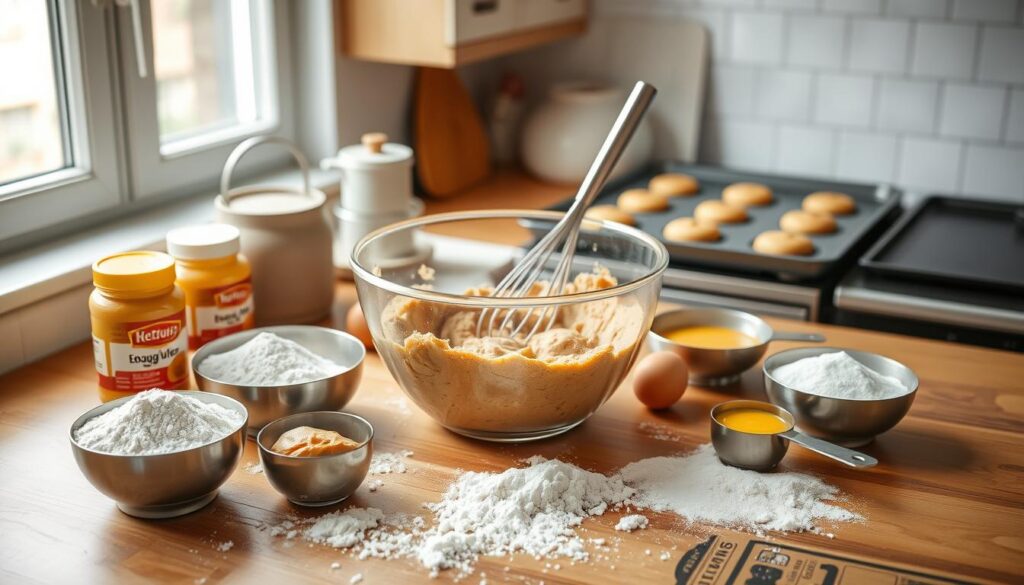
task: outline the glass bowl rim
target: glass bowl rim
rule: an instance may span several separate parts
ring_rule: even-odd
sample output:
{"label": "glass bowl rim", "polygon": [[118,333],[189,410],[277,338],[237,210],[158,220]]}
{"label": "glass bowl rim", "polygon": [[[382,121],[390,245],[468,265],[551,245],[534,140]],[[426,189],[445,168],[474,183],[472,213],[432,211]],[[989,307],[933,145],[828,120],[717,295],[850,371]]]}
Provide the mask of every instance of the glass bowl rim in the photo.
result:
{"label": "glass bowl rim", "polygon": [[426,215],[397,222],[373,231],[357,242],[350,256],[350,268],[357,277],[379,288],[398,295],[434,302],[484,308],[517,308],[574,304],[612,298],[640,289],[661,276],[668,265],[669,256],[666,248],[657,238],[638,229],[615,222],[586,218],[585,222],[595,224],[616,234],[643,243],[655,254],[654,267],[637,279],[605,289],[562,295],[535,297],[504,297],[500,298],[462,295],[415,288],[395,283],[375,274],[368,270],[358,261],[358,257],[369,244],[379,238],[407,229],[455,221],[505,219],[537,219],[557,221],[564,216],[563,212],[543,210],[509,209],[494,209],[451,212]]}

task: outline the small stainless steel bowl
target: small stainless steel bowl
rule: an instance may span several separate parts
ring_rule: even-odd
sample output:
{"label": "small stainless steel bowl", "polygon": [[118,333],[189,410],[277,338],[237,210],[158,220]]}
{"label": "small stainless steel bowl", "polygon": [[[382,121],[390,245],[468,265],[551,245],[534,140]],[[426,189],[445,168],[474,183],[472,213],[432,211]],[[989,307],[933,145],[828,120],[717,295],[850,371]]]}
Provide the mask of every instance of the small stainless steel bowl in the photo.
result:
{"label": "small stainless steel bowl", "polygon": [[[263,428],[256,438],[264,473],[271,485],[291,502],[303,506],[325,506],[339,502],[350,496],[361,484],[367,475],[373,453],[372,443],[373,427],[367,420],[354,414],[324,411],[295,414],[274,421]],[[292,429],[301,426],[307,426],[334,431],[361,444],[355,450],[344,453],[312,457],[299,457],[279,454],[270,450],[281,435]]]}
{"label": "small stainless steel bowl", "polygon": [[[249,413],[249,434],[254,435],[269,422],[296,413],[341,409],[349,402],[356,392],[361,376],[366,350],[360,341],[348,333],[319,326],[288,325],[258,328],[237,333],[209,342],[196,351],[192,359],[192,369],[196,382],[200,389],[234,398],[246,406]],[[309,350],[346,368],[343,372],[334,376],[298,384],[275,386],[247,386],[206,377],[201,373],[202,362],[211,355],[223,353],[237,348],[263,332],[269,332],[297,343]]]}
{"label": "small stainless steel bowl", "polygon": [[179,516],[201,509],[216,497],[218,488],[227,480],[237,466],[244,450],[247,415],[245,407],[231,398],[199,391],[188,391],[182,393],[207,403],[212,403],[243,414],[243,422],[227,436],[202,446],[171,453],[155,455],[120,455],[100,452],[81,447],[74,438],[77,430],[90,419],[116,408],[132,398],[126,397],[112,401],[91,409],[75,420],[70,429],[70,441],[76,462],[88,481],[99,491],[114,500],[119,508],[126,514],[142,518],[167,518]]}
{"label": "small stainless steel bowl", "polygon": [[[690,383],[701,386],[720,386],[735,382],[743,372],[754,366],[766,352],[769,341],[790,341],[821,342],[825,339],[817,334],[777,332],[765,321],[754,315],[737,310],[714,308],[698,308],[670,311],[656,316],[647,337],[648,344],[652,351],[671,351],[681,356],[689,367]],[[674,329],[691,326],[719,326],[735,330],[757,339],[760,343],[754,346],[732,349],[718,349],[687,346],[670,340],[662,335]]]}
{"label": "small stainless steel bowl", "polygon": [[[832,347],[793,348],[779,352],[766,359],[763,366],[764,380],[769,401],[793,413],[797,427],[807,434],[849,447],[861,446],[871,442],[876,436],[892,428],[905,416],[914,400],[919,382],[918,378],[910,368],[895,360],[877,354]],[[839,351],[843,351],[869,368],[881,374],[899,379],[909,390],[906,394],[882,400],[858,400],[824,397],[784,385],[771,375],[779,367],[802,359]]]}

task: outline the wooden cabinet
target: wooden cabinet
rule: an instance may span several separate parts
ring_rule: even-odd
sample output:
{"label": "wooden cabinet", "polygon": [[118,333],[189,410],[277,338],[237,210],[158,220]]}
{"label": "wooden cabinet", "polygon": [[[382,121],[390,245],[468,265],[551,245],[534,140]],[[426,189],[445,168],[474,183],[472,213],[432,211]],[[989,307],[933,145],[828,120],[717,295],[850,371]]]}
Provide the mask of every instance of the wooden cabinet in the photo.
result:
{"label": "wooden cabinet", "polygon": [[587,0],[338,0],[338,22],[342,51],[350,57],[370,61],[449,68],[506,54],[581,34],[586,31]]}

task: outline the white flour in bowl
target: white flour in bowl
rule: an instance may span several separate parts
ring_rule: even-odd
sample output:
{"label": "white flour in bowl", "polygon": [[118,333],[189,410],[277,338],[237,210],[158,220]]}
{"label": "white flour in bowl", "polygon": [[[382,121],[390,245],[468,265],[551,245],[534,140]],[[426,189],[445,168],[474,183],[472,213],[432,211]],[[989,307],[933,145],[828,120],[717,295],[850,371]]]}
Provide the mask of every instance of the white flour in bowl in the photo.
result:
{"label": "white flour in bowl", "polygon": [[[690,522],[722,525],[761,533],[767,530],[793,531],[814,530],[816,521],[848,521],[859,516],[826,501],[840,498],[837,489],[812,476],[795,473],[760,474],[728,467],[719,461],[708,444],[684,456],[645,459],[626,466],[619,473],[608,476],[588,471],[566,462],[535,457],[527,460],[528,466],[497,473],[466,472],[447,488],[440,502],[424,505],[433,512],[433,525],[427,529],[425,518],[386,513],[374,508],[353,508],[304,521],[288,521],[271,529],[271,533],[349,548],[361,558],[414,558],[433,573],[452,568],[462,575],[472,572],[478,557],[526,554],[539,558],[567,557],[573,562],[588,562],[595,543],[583,540],[575,530],[587,517],[603,515],[608,510],[648,509],[677,514]],[[618,524],[624,529],[645,528],[645,516],[626,516]]]}
{"label": "white flour in bowl", "polygon": [[139,393],[122,405],[87,421],[73,434],[77,443],[86,449],[120,455],[152,455],[170,453],[190,449],[219,440],[239,428],[245,418],[241,413],[176,392],[153,389]]}
{"label": "white flour in bowl", "polygon": [[791,388],[819,396],[855,400],[875,400],[891,398],[906,394],[909,390],[899,379],[878,373],[858,361],[845,352],[839,351],[806,358],[776,368],[771,374],[777,381]]}
{"label": "white flour in bowl", "polygon": [[247,386],[278,386],[304,383],[322,379],[342,373],[346,368],[314,353],[297,343],[269,332],[262,332],[235,349],[206,357],[198,366],[199,373],[207,378],[226,383]]}

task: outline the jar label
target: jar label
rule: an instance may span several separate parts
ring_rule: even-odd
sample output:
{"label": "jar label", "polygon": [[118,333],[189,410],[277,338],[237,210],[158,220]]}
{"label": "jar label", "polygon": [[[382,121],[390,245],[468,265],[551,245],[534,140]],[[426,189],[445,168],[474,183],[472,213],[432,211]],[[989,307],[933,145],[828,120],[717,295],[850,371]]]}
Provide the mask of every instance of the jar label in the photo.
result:
{"label": "jar label", "polygon": [[123,339],[108,341],[93,336],[94,358],[101,388],[119,392],[138,392],[154,388],[173,390],[186,388],[188,381],[187,337],[184,329],[185,311],[153,321],[141,322],[129,322],[122,325],[124,333]]}
{"label": "jar label", "polygon": [[254,326],[254,306],[251,280],[247,279],[235,284],[218,288],[200,289],[194,293],[194,299],[189,299],[190,306],[188,310],[188,322],[189,348],[195,350],[211,340],[240,331],[250,329]]}

